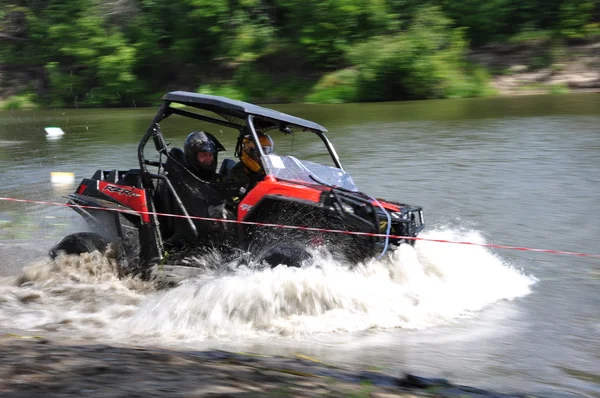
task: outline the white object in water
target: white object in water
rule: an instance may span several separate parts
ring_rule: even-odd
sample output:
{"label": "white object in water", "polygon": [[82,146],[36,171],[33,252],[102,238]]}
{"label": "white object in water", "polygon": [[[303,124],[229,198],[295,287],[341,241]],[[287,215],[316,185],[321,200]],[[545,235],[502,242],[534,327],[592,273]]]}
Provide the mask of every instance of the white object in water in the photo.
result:
{"label": "white object in water", "polygon": [[75,181],[75,177],[74,173],[70,172],[52,172],[50,173],[51,177],[51,183],[56,184],[70,184],[74,182]]}
{"label": "white object in water", "polygon": [[53,137],[60,136],[64,135],[64,131],[59,127],[45,127],[44,129],[49,137]]}

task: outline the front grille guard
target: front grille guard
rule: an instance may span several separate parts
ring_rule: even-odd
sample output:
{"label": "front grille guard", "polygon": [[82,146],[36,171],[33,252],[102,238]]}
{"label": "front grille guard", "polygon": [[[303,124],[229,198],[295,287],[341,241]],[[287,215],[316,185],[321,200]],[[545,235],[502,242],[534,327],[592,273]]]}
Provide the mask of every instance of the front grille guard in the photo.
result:
{"label": "front grille guard", "polygon": [[[406,206],[399,212],[392,213],[392,230],[391,235],[411,237],[415,237],[424,229],[424,220],[422,208],[417,206]],[[399,243],[407,242],[408,241],[412,244],[414,244],[415,239],[398,238],[394,239]]]}
{"label": "front grille guard", "polygon": [[[373,232],[383,234],[386,232],[388,219],[384,211],[377,206],[373,204],[371,199],[360,194],[336,188],[331,189],[331,196],[333,200],[332,206],[340,215],[348,217],[349,216],[359,217],[364,221],[373,225]],[[392,223],[390,235],[411,237],[415,237],[424,229],[424,220],[422,207],[416,206],[411,206],[394,203],[402,209],[397,212],[390,212]],[[390,241],[395,244],[399,244],[405,242],[414,243],[414,239],[395,238]],[[385,237],[376,237],[375,244],[383,244]],[[349,205],[353,208],[353,212],[346,211]]]}

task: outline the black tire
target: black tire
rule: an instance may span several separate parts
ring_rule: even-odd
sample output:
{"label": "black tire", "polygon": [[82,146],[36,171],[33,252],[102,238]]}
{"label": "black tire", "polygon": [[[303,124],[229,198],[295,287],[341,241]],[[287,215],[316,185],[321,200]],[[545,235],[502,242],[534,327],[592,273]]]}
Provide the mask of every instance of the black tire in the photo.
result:
{"label": "black tire", "polygon": [[68,235],[60,241],[50,250],[49,254],[52,259],[54,259],[58,256],[60,252],[64,252],[66,254],[74,254],[78,255],[84,253],[90,253],[96,250],[102,253],[105,252],[110,241],[98,234],[87,232],[81,232]]}
{"label": "black tire", "polygon": [[257,256],[256,261],[260,263],[264,262],[273,268],[281,264],[285,264],[289,267],[296,267],[300,268],[306,261],[312,259],[312,254],[303,246],[297,243],[281,242],[283,243],[278,243],[271,247],[265,249]]}
{"label": "black tire", "polygon": [[118,273],[120,277],[136,274],[139,270],[131,267],[122,244],[119,242],[114,242],[98,234],[87,232],[81,232],[68,235],[56,244],[49,252],[50,258],[55,259],[62,251],[66,254],[79,255],[83,253],[90,253],[94,251],[98,251],[104,255],[116,261],[118,268]]}

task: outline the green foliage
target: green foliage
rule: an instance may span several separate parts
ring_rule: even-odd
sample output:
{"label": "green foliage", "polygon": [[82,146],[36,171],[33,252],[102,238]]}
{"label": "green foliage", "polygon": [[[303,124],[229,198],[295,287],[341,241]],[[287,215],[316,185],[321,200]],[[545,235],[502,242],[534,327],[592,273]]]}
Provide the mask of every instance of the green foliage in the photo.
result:
{"label": "green foliage", "polygon": [[26,65],[34,65],[38,63],[40,59],[40,55],[36,46],[31,46],[31,41],[43,33],[39,29],[38,19],[30,9],[16,4],[13,5],[9,4],[3,7],[2,13],[0,15],[0,34],[16,38],[13,40],[0,40],[0,61],[10,64],[14,64],[18,63]]}
{"label": "green foliage", "polygon": [[233,82],[240,90],[244,92],[246,99],[254,101],[262,99],[268,96],[269,92],[273,86],[273,82],[271,77],[261,72],[249,64],[245,64],[239,67],[234,75]]}
{"label": "green foliage", "polygon": [[[249,10],[243,9],[234,11],[230,24],[232,24],[232,34],[228,41],[225,45],[228,56],[236,61],[245,62],[254,61],[262,55],[268,54],[273,47],[276,36],[276,31],[275,27],[271,25],[265,10],[254,17]],[[245,1],[248,3],[254,3],[254,1]],[[251,8],[252,4],[247,5]]]}
{"label": "green foliage", "polygon": [[0,101],[0,109],[7,110],[11,110],[30,109],[37,108],[36,99],[37,95],[33,93],[26,93],[12,96],[3,101]]}
{"label": "green foliage", "polygon": [[594,9],[595,0],[565,0],[560,7],[560,32],[563,37],[570,39],[581,39],[586,37],[586,26],[590,18],[590,14]]}
{"label": "green foliage", "polygon": [[567,85],[563,84],[551,84],[548,91],[551,94],[564,94],[569,93],[569,89]]}
{"label": "green foliage", "polygon": [[311,79],[304,79],[301,77],[290,78],[279,79],[272,88],[269,94],[268,98],[263,99],[263,101],[276,102],[302,102],[308,94],[312,88],[314,83]]}
{"label": "green foliage", "polygon": [[513,44],[517,44],[531,42],[542,42],[550,40],[553,36],[553,32],[545,30],[536,30],[526,29],[508,38],[507,42]]}
{"label": "green foliage", "polygon": [[585,25],[583,29],[584,29],[586,39],[590,40],[591,41],[600,41],[600,22],[598,23],[592,23]]}
{"label": "green foliage", "polygon": [[60,64],[57,62],[51,62],[45,65],[45,70],[49,80],[49,85],[53,88],[50,96],[51,100],[49,105],[57,107],[63,107],[65,104],[63,99],[71,93],[70,89],[73,84],[73,79],[76,86],[81,84],[80,80],[70,74],[63,74],[60,70]]}
{"label": "green foliage", "polygon": [[358,101],[357,85],[359,73],[356,69],[349,68],[324,75],[312,89],[310,94],[306,96],[305,101],[317,103],[344,103]]}
{"label": "green foliage", "polygon": [[50,90],[51,105],[120,105],[128,94],[134,94],[140,91],[140,85],[135,83],[134,67],[136,60],[136,49],[128,45],[124,35],[115,29],[106,27],[95,2],[88,0],[80,0],[75,2],[55,3],[44,10],[43,18],[39,18],[39,28],[45,26],[47,34],[39,38],[40,44],[45,47],[45,68],[48,74]]}
{"label": "green foliage", "polygon": [[501,41],[510,40],[514,36],[520,36],[516,41],[521,41],[529,35],[535,36],[540,32],[543,36],[547,36],[547,32],[552,32],[551,35],[566,38],[584,38],[587,24],[598,22],[600,6],[600,1],[596,0],[491,0],[487,1],[471,0],[442,0],[442,9],[460,26],[468,28],[468,38],[475,45],[480,45],[494,41]]}
{"label": "green foliage", "polygon": [[475,45],[481,45],[487,42],[500,40],[517,32],[513,17],[519,4],[520,0],[490,0],[486,1],[474,0],[442,0],[442,8],[449,18],[455,21],[457,26],[467,28],[468,40]]}
{"label": "green foliage", "polygon": [[[45,67],[47,92],[40,94],[40,101],[51,106],[115,106],[152,104],[162,91],[175,87],[189,89],[205,83],[198,89],[250,100],[337,102],[475,96],[490,93],[487,71],[468,64],[465,60],[469,45],[478,46],[498,40],[519,43],[536,41],[550,44],[563,41],[600,40],[600,0],[309,0],[302,2],[290,0],[127,0],[116,2],[89,0],[61,0],[45,1],[3,0],[0,12],[0,63],[20,67]],[[530,68],[544,68],[561,63],[560,44],[533,59]],[[10,99],[11,107],[23,103],[22,97]]]}
{"label": "green foliage", "polygon": [[564,94],[569,93],[569,89],[567,85],[561,83],[551,84],[533,83],[521,87],[520,90],[534,92],[538,93],[559,94]]}
{"label": "green foliage", "polygon": [[465,73],[458,73],[454,72],[454,79],[452,73],[448,75],[445,87],[445,98],[451,98],[485,97],[497,94],[496,90],[490,85],[491,77],[489,73],[485,68],[479,66],[468,66]]}
{"label": "green foliage", "polygon": [[337,65],[343,59],[343,55],[354,42],[385,32],[391,20],[391,15],[388,14],[387,5],[383,0],[310,0],[303,2],[298,2],[294,0],[276,0],[276,6],[280,9],[281,17],[285,24],[282,28],[282,33],[286,37],[306,54],[309,59],[316,63],[327,66]]}
{"label": "green foliage", "polygon": [[248,100],[244,93],[231,84],[223,84],[221,85],[202,85],[196,90],[198,93],[212,95],[222,96],[237,100],[246,101]]}
{"label": "green foliage", "polygon": [[350,61],[357,66],[359,72],[357,86],[359,99],[369,101],[407,98],[416,99],[484,95],[489,77],[481,69],[471,70],[465,62],[467,46],[464,29],[452,29],[452,23],[438,8],[427,6],[419,9],[407,31],[395,35],[376,38],[356,46],[349,54]]}
{"label": "green foliage", "polygon": [[274,77],[260,70],[251,64],[245,64],[238,69],[231,80],[218,82],[215,84],[204,84],[196,90],[201,93],[224,96],[240,100],[256,102],[297,102],[302,101],[312,86],[312,81],[294,77]]}

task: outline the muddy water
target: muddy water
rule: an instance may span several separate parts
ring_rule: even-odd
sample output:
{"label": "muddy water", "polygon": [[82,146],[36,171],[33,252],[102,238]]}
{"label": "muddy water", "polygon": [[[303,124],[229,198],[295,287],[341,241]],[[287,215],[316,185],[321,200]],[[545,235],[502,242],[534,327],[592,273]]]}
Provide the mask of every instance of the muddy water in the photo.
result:
{"label": "muddy water", "polygon": [[[71,338],[126,344],[228,349],[268,353],[302,353],[328,361],[353,361],[396,371],[409,371],[477,386],[514,390],[599,394],[600,333],[598,260],[422,241],[379,260],[351,267],[323,254],[307,269],[280,267],[270,270],[239,268],[221,272],[212,268],[172,290],[158,291],[149,283],[117,278],[110,258],[93,255],[48,262],[43,255],[56,239],[85,227],[71,210],[45,205],[4,202],[0,202],[0,327]],[[383,197],[425,206],[427,228],[422,237],[597,253],[600,233],[600,97],[596,95],[334,106],[280,106],[280,110],[315,120],[328,127],[343,163],[361,190]],[[136,168],[135,150],[154,110],[64,110],[0,115],[1,196],[62,202],[74,184],[50,184],[49,171],[74,171],[77,180],[90,175],[98,168]],[[315,161],[325,161],[314,142],[275,136],[278,150]],[[162,129],[175,146],[194,127],[166,121]],[[61,126],[67,134],[58,140],[47,140],[42,127]],[[214,131],[229,150],[233,149],[234,134]],[[218,265],[219,257],[190,260]]]}
{"label": "muddy water", "polygon": [[[96,336],[117,341],[165,343],[202,342],[213,339],[228,339],[288,336],[304,337],[316,333],[353,332],[377,328],[400,328],[421,329],[446,323],[502,299],[511,299],[528,294],[535,279],[524,275],[482,249],[447,246],[440,250],[427,243],[414,248],[404,247],[385,260],[371,262],[351,268],[325,255],[305,269],[282,267],[264,270],[241,268],[225,272],[209,271],[173,289],[155,292],[150,284],[133,280],[119,280],[115,275],[112,262],[100,256],[68,257],[51,264],[42,263],[27,268],[17,279],[4,285],[2,323],[30,330],[41,329],[45,330],[70,329],[72,333]],[[450,233],[432,233],[433,237],[457,237]],[[452,259],[457,256],[467,256],[461,263]],[[470,234],[470,240],[482,240]]]}

